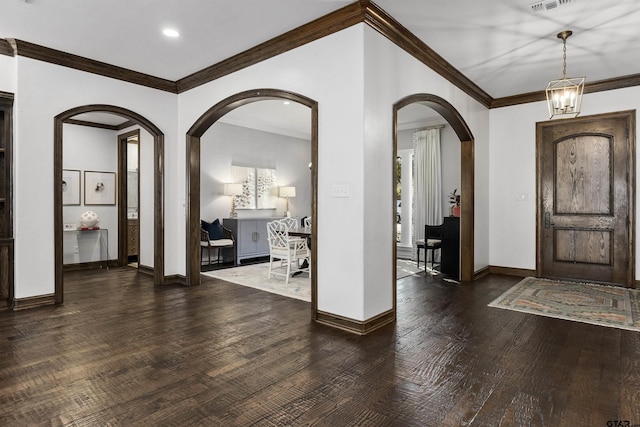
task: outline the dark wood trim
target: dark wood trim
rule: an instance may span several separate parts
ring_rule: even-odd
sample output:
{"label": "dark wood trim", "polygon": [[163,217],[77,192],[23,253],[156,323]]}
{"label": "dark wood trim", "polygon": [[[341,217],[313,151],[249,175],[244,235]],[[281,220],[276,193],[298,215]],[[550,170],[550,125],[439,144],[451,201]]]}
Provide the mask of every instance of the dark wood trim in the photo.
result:
{"label": "dark wood trim", "polygon": [[14,104],[13,103],[15,97],[13,93],[8,92],[0,91],[0,106],[10,107]]}
{"label": "dark wood trim", "polygon": [[8,40],[4,39],[0,39],[0,55],[13,56],[15,56],[15,53],[13,47]]}
{"label": "dark wood trim", "polygon": [[483,268],[474,272],[474,281],[477,280],[478,280],[490,274],[490,266],[487,266]]}
{"label": "dark wood trim", "polygon": [[122,130],[136,125],[137,124],[133,121],[131,120],[127,120],[122,123],[118,125],[117,126],[117,130]]}
{"label": "dark wood trim", "polygon": [[181,285],[186,286],[187,284],[186,277],[183,275],[178,274],[174,274],[174,275],[165,276],[164,284],[167,285]]}
{"label": "dark wood trim", "polygon": [[488,268],[490,274],[497,274],[513,276],[526,277],[537,277],[536,270],[530,269],[524,269],[507,267],[490,265]]}
{"label": "dark wood trim", "polygon": [[492,100],[491,96],[474,83],[421,40],[387,13],[374,4],[368,4],[365,10],[364,22],[428,67],[440,75],[484,106],[488,108],[490,107]]}
{"label": "dark wood trim", "polygon": [[110,130],[115,131],[119,130],[119,126],[93,122],[75,119],[69,119],[65,120],[65,124],[69,124],[89,127]]}
{"label": "dark wood trim", "polygon": [[187,172],[186,176],[187,194],[186,229],[187,240],[186,255],[186,282],[188,286],[195,286],[200,285],[201,281],[200,274],[201,266],[200,243],[200,213],[201,209],[200,194],[200,167],[201,145],[200,141],[202,133],[198,136],[191,136],[188,131],[186,138],[186,159],[187,163],[186,168]]}
{"label": "dark wood trim", "polygon": [[231,96],[217,103],[196,120],[186,134],[186,193],[187,197],[186,228],[186,286],[195,286],[201,283],[200,271],[201,267],[200,244],[200,151],[201,137],[216,121],[229,112],[244,105],[263,100],[278,99],[293,101],[311,108],[311,156],[312,168],[311,172],[312,206],[312,216],[314,224],[312,231],[311,278],[311,318],[316,320],[317,304],[317,250],[318,230],[321,225],[318,219],[317,175],[318,165],[318,102],[298,94],[277,89],[265,88],[246,91]]}
{"label": "dark wood trim", "polygon": [[118,216],[118,266],[124,266],[128,264],[128,211],[127,207],[128,203],[128,139],[133,136],[137,137],[138,145],[138,155],[139,151],[140,130],[136,129],[117,136],[118,164],[118,202],[117,206]]}
{"label": "dark wood trim", "polygon": [[119,266],[117,260],[109,260],[105,261],[94,261],[78,263],[71,264],[67,264],[63,265],[63,271],[67,272],[72,271],[86,270],[106,268],[115,268]]}
{"label": "dark wood trim", "polygon": [[181,93],[219,78],[299,47],[359,23],[363,21],[363,11],[358,3],[353,3],[308,23],[303,25],[211,66],[180,79],[176,82],[177,88],[177,93]]}
{"label": "dark wood trim", "polygon": [[138,266],[138,272],[143,274],[153,276],[155,277],[155,271],[153,267],[148,266],[140,264]]}
{"label": "dark wood trim", "polygon": [[312,228],[311,245],[311,249],[312,255],[310,268],[311,280],[311,319],[314,319],[318,309],[318,298],[317,279],[318,275],[317,264],[317,253],[318,231],[322,226],[318,213],[318,124],[318,102],[312,102],[311,109],[311,205]]}
{"label": "dark wood trim", "polygon": [[45,295],[22,298],[18,298],[14,299],[13,304],[13,310],[16,311],[34,308],[46,306],[55,304],[55,294],[47,294]]}
{"label": "dark wood trim", "polygon": [[38,60],[70,68],[95,74],[172,93],[177,93],[177,87],[176,82],[147,74],[116,66],[103,62],[76,55],[17,39],[8,39],[15,47],[15,51],[16,55]]}
{"label": "dark wood trim", "polygon": [[[164,91],[175,93],[181,93],[309,43],[362,22],[367,24],[428,67],[486,107],[490,109],[541,101],[546,99],[544,90],[498,98],[493,98],[387,13],[376,5],[367,1],[361,0],[353,3],[220,62],[184,77],[175,82],[113,65],[16,39],[0,39],[0,54],[12,56],[19,55]],[[640,85],[640,73],[626,76],[586,83],[584,93],[591,93],[631,87]]]}
{"label": "dark wood trim", "polygon": [[54,119],[54,173],[53,180],[54,202],[54,264],[55,296],[57,305],[63,303],[64,297],[63,256],[63,226],[62,215],[63,209],[61,197],[62,191],[61,187],[63,158],[63,122],[79,114],[90,112],[105,112],[128,118],[149,132],[154,139],[154,269],[154,285],[159,286],[164,285],[164,170],[163,166],[164,160],[164,135],[157,126],[144,117],[132,111],[116,106],[97,104],[93,104],[73,108],[57,115]]}
{"label": "dark wood trim", "polygon": [[[640,74],[635,74],[620,77],[585,83],[584,94],[627,88],[640,85]],[[546,101],[546,94],[544,90],[532,92],[505,97],[493,99],[489,108],[498,108],[540,101]]]}
{"label": "dark wood trim", "polygon": [[[460,222],[461,244],[460,252],[461,256],[460,279],[467,282],[474,281],[474,263],[475,191],[475,167],[474,138],[468,126],[460,114],[448,101],[435,95],[429,94],[413,94],[402,99],[393,105],[394,122],[397,121],[398,110],[410,104],[417,103],[433,109],[444,118],[453,129],[461,142],[461,218]],[[397,132],[394,132],[394,142],[397,137]],[[394,158],[397,154],[397,149],[393,154]]]}
{"label": "dark wood trim", "polygon": [[366,335],[389,324],[394,323],[396,318],[395,310],[389,310],[365,321],[356,320],[334,314],[318,311],[316,315],[316,322],[328,326],[359,335]]}

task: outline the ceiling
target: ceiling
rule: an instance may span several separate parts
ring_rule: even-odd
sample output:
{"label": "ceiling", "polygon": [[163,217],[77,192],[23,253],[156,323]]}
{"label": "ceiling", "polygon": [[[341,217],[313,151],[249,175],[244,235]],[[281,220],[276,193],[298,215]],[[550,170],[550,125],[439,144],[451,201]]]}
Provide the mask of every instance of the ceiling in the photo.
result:
{"label": "ceiling", "polygon": [[[575,33],[567,41],[567,76],[586,77],[588,82],[640,73],[640,0],[542,0],[539,12],[532,12],[533,0],[376,0],[377,4],[493,98],[497,98],[543,90],[549,80],[562,77],[562,43],[555,34],[568,28]],[[2,0],[0,19],[0,38],[15,38],[175,81],[349,4],[353,0],[128,0]],[[160,31],[167,26],[177,29],[182,35],[176,39],[168,39]],[[559,5],[553,9],[543,10],[550,2]]]}

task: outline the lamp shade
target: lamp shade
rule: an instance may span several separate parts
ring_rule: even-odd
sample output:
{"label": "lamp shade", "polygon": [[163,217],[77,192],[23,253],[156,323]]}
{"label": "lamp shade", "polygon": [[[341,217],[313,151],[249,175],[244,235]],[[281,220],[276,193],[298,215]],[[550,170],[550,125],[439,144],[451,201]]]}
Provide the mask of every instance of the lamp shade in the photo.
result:
{"label": "lamp shade", "polygon": [[225,183],[224,186],[224,195],[233,196],[242,194],[242,184],[238,183]]}
{"label": "lamp shade", "polygon": [[292,186],[284,186],[279,188],[279,193],[280,197],[295,197],[296,195],[296,188]]}

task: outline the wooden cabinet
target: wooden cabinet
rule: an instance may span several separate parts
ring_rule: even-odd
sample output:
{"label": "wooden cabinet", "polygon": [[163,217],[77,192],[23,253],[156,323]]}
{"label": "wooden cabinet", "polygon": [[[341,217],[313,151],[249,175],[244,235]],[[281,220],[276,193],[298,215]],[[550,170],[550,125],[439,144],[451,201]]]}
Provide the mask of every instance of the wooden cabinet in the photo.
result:
{"label": "wooden cabinet", "polygon": [[227,218],[223,220],[223,225],[232,231],[236,240],[237,258],[237,264],[239,265],[243,259],[255,258],[269,255],[269,246],[267,236],[267,223],[279,218],[253,218],[249,219]]}
{"label": "wooden cabinet", "polygon": [[13,95],[0,91],[0,298],[8,306],[12,304],[13,296],[13,275],[14,271],[13,254],[14,243],[13,238],[12,180],[12,117]]}
{"label": "wooden cabinet", "polygon": [[139,255],[139,223],[137,219],[127,219],[127,255],[130,257]]}
{"label": "wooden cabinet", "polygon": [[457,280],[459,279],[460,260],[460,217],[445,217],[442,230],[441,263],[441,271],[443,275],[451,277]]}

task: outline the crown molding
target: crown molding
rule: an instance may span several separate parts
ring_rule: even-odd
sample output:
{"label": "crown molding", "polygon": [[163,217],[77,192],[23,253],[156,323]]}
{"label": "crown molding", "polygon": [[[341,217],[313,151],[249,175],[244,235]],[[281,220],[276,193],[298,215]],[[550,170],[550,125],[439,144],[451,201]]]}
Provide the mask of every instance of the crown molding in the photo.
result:
{"label": "crown molding", "polygon": [[7,39],[14,49],[16,55],[38,60],[103,76],[168,92],[176,93],[176,83],[172,81],[131,70],[80,56],[61,51],[16,39]]}
{"label": "crown molding", "polygon": [[356,2],[269,40],[245,51],[183,78],[177,81],[177,92],[181,93],[229,74],[276,56],[332,34],[362,22],[363,18],[363,11],[361,5]]}
{"label": "crown molding", "polygon": [[[637,86],[640,86],[640,73],[631,75],[585,83],[584,90],[584,94],[620,89]],[[541,91],[531,92],[512,96],[493,99],[489,108],[498,108],[542,101],[546,101],[546,92],[542,89]]]}
{"label": "crown molding", "polygon": [[421,40],[391,16],[374,4],[368,4],[365,9],[365,13],[364,22],[431,69],[459,88],[471,97],[489,109],[493,98],[474,83]]}
{"label": "crown molding", "polygon": [[[360,23],[365,23],[484,106],[491,109],[546,100],[545,91],[539,91],[498,98],[493,98],[387,13],[369,0],[359,0],[344,7],[247,50],[176,81],[172,81],[31,43],[15,39],[0,39],[0,54],[10,56],[18,55],[136,84],[172,93],[181,93],[276,56]],[[640,74],[585,83],[584,94],[625,88],[640,85]]]}
{"label": "crown molding", "polygon": [[6,40],[4,39],[0,39],[0,55],[13,56],[15,55],[14,50],[10,43]]}

